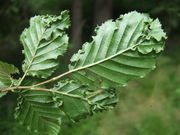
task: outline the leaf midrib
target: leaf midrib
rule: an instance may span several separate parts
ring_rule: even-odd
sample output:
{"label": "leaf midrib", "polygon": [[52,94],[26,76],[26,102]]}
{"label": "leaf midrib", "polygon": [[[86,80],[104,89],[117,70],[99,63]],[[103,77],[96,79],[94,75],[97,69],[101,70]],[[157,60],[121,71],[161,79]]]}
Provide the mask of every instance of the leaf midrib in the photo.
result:
{"label": "leaf midrib", "polygon": [[[34,60],[37,56],[36,54],[38,49],[39,49],[40,46],[39,45],[41,41],[42,40],[44,35],[48,28],[46,27],[43,32],[42,35],[37,44],[37,47],[35,49],[34,55],[33,55],[31,60],[25,71],[23,76],[19,82],[17,86],[20,86],[22,82],[28,73],[30,69],[33,64],[32,64]],[[52,30],[52,31],[58,27],[59,26],[55,26]],[[54,38],[52,42],[57,39],[56,37],[55,40]],[[50,41],[49,45],[51,43]]]}
{"label": "leaf midrib", "polygon": [[[119,52],[104,59],[98,61],[94,63],[90,64],[77,68],[70,70],[51,79],[34,85],[32,86],[35,87],[48,83],[49,83],[53,81],[55,81],[63,77],[75,72],[91,67],[104,62],[109,60],[110,59],[111,59],[120,55],[128,51],[133,49],[134,48],[135,48],[145,41],[145,39],[142,39],[141,41],[133,46],[131,46],[123,50],[119,51]],[[67,76],[70,78],[71,78],[71,76]]]}
{"label": "leaf midrib", "polygon": [[46,30],[48,29],[46,28],[43,32],[41,37],[37,44],[37,46],[35,50],[34,55],[33,55],[31,60],[25,71],[23,76],[19,82],[17,86],[20,86],[22,82],[28,73],[30,68],[31,68],[32,64],[33,60],[34,61],[37,51],[39,47],[40,42],[42,39]]}

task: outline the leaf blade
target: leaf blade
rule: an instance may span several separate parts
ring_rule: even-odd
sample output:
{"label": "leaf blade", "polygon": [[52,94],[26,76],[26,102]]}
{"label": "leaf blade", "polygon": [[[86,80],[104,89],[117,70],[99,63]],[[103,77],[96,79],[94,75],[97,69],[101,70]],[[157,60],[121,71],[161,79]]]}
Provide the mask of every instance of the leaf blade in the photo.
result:
{"label": "leaf blade", "polygon": [[19,73],[18,67],[17,69],[14,65],[13,65],[3,62],[0,61],[0,87],[1,85],[0,89],[6,88],[10,86],[13,82],[13,79],[11,75],[18,73]]}
{"label": "leaf blade", "polygon": [[21,42],[23,45],[24,49],[23,53],[25,54],[25,58],[23,66],[23,71],[28,75],[35,76],[43,78],[46,78],[50,76],[58,66],[58,62],[57,58],[60,56],[64,55],[67,49],[68,45],[68,41],[69,39],[67,35],[64,31],[68,28],[69,28],[70,23],[69,18],[68,11],[63,11],[60,16],[36,16],[30,19],[30,27],[27,29],[25,29],[20,38]]}
{"label": "leaf blade", "polygon": [[10,87],[12,84],[13,86],[14,81],[12,80],[14,80],[11,75],[14,74],[19,73],[18,67],[17,69],[14,65],[13,65],[0,61],[0,98],[7,94],[7,92],[5,92],[1,93],[1,89],[4,89]]}
{"label": "leaf blade", "polygon": [[[146,15],[135,12],[131,12],[126,14],[115,21],[110,20],[106,22],[95,30],[97,35],[93,37],[93,41],[89,43],[84,43],[82,50],[81,50],[71,58],[71,63],[69,67],[70,71],[74,71],[70,75],[73,79],[77,80],[83,84],[91,86],[95,86],[103,88],[109,88],[113,86],[126,86],[127,82],[136,78],[141,78],[145,76],[150,71],[155,68],[155,62],[156,58],[160,52],[164,49],[164,45],[166,36],[161,27],[160,22],[156,20],[154,21]],[[154,36],[155,31],[160,33],[159,37]],[[124,58],[126,54],[127,55],[125,60]],[[100,86],[95,85],[100,83]],[[110,68],[113,67],[113,70]]]}
{"label": "leaf blade", "polygon": [[[55,103],[51,92],[38,91],[28,90],[30,89],[27,89],[20,91],[17,106],[15,112],[15,119],[17,119],[19,123],[25,127],[26,127],[26,129],[30,131],[32,135],[42,134],[47,135],[58,135],[59,132],[61,128],[61,120],[64,115],[65,115],[63,111],[58,107],[58,102]],[[31,85],[38,82],[35,80],[26,80],[24,85]]]}
{"label": "leaf blade", "polygon": [[[38,133],[48,135],[57,135],[60,130],[61,124],[66,124],[71,121],[71,122],[75,122],[79,121],[84,118],[100,111],[112,109],[117,102],[117,98],[115,92],[113,95],[112,91],[104,91],[90,90],[85,86],[83,86],[73,81],[65,80],[60,82],[51,90],[55,90],[60,92],[59,94],[51,92],[26,90],[22,91],[18,101],[18,105],[16,109],[16,119],[34,134]],[[62,121],[58,125],[57,121]],[[42,128],[45,123],[47,125],[43,128]]]}

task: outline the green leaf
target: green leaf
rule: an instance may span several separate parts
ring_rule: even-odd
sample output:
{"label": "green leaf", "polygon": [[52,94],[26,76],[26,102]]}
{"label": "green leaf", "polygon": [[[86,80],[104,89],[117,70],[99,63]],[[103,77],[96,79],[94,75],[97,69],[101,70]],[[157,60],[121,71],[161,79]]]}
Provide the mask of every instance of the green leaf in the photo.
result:
{"label": "green leaf", "polygon": [[[96,28],[95,32],[98,33],[93,38],[92,42],[84,44],[82,50],[79,50],[77,54],[73,55],[71,59],[71,64],[69,67],[71,75],[73,79],[77,80],[83,84],[91,86],[95,86],[103,88],[108,88],[120,86],[126,86],[127,82],[136,78],[141,78],[145,76],[150,71],[155,68],[156,57],[164,48],[166,36],[162,29],[160,24],[158,20],[153,21],[151,18],[144,14],[141,14],[135,11],[121,16],[115,21],[110,20],[106,22],[101,26]],[[158,33],[158,36],[155,34]]]}
{"label": "green leaf", "polygon": [[[0,82],[2,85],[3,83],[5,87],[9,87],[12,83],[13,78],[10,76],[13,74],[19,73],[19,70],[13,65],[3,62],[0,61]],[[0,88],[1,90],[1,86]]]}
{"label": "green leaf", "polygon": [[[58,105],[59,105],[57,101],[55,104],[53,97],[53,95],[51,92],[37,91],[33,91],[28,89],[26,90],[22,90],[18,99],[18,104],[16,108],[15,118],[19,121],[19,123],[27,128],[27,130],[31,131],[32,133],[30,134],[35,135],[57,135],[59,132],[61,124],[61,118],[65,115],[63,111],[61,111],[61,110]],[[38,82],[31,80],[28,81],[26,80],[24,85],[31,85]],[[58,101],[61,102],[63,101]]]}
{"label": "green leaf", "polygon": [[59,82],[52,90],[58,90],[59,94],[41,91],[23,90],[20,97],[18,102],[18,106],[16,109],[16,117],[20,123],[27,127],[31,132],[32,130],[32,135],[37,133],[45,135],[57,135],[59,131],[62,124],[65,124],[71,121],[75,122],[80,120],[99,111],[107,110],[112,108],[117,102],[117,98],[114,92],[116,91],[111,90],[107,91],[103,90],[94,91],[89,89],[85,86],[83,86],[73,81],[64,80],[66,81]]}
{"label": "green leaf", "polygon": [[37,133],[45,135],[56,135],[59,133],[61,122],[61,118],[62,118],[64,114],[54,103],[54,102],[49,93],[44,92],[40,92],[34,91],[36,92],[28,91],[27,92],[22,94],[24,95],[20,97],[18,101],[18,108],[17,106],[16,111],[15,118],[21,123],[19,124],[23,124],[26,128],[32,132],[32,134],[36,134]]}
{"label": "green leaf", "polygon": [[156,39],[157,41],[161,41],[161,40],[162,37],[166,37],[166,35],[161,28],[161,25],[158,19],[157,19],[153,21],[150,26],[151,31],[149,33],[150,37],[152,37]]}
{"label": "green leaf", "polygon": [[0,93],[0,98],[6,95],[8,93],[6,92],[2,92],[4,93]]}
{"label": "green leaf", "polygon": [[[84,43],[82,50],[81,50],[71,58],[70,71],[45,82],[49,82],[54,81],[65,75],[69,75],[74,80],[65,80],[61,81],[51,89],[33,87],[33,89],[21,90],[18,105],[16,109],[16,117],[19,121],[22,124],[34,134],[47,135],[57,135],[59,132],[62,125],[70,121],[75,122],[101,111],[108,110],[114,107],[118,100],[116,95],[116,91],[115,87],[120,86],[125,86],[127,82],[136,78],[142,78],[150,71],[155,68],[156,57],[161,53],[164,47],[166,36],[161,27],[161,25],[158,20],[153,21],[151,18],[146,15],[135,12],[131,12],[122,16],[121,16],[115,21],[109,20],[95,30],[97,35],[93,37],[93,41],[89,43]],[[26,30],[21,37],[25,50],[25,63],[23,68],[25,74],[45,78],[50,76],[57,65],[56,57],[63,54],[61,48],[59,53],[51,53],[48,51],[54,47],[54,37],[61,39],[64,34],[63,30],[69,26],[65,22],[69,22],[69,19],[66,14],[64,19],[63,15],[67,12],[63,12],[60,18],[54,20],[52,16],[38,16],[32,19],[31,22],[30,28]],[[47,26],[48,33],[47,31],[40,39],[34,35],[42,33],[37,32],[38,25],[42,25],[44,30]],[[51,27],[56,27],[57,22],[61,24],[58,28],[58,32],[54,32]],[[39,61],[39,52],[44,52],[44,48],[47,51]],[[63,42],[58,42],[57,47],[62,48],[58,45]],[[32,79],[31,84],[24,84],[32,87]],[[31,36],[33,40],[33,44],[31,44]],[[62,43],[68,44],[65,41]],[[33,57],[30,55],[34,53]]]}
{"label": "green leaf", "polygon": [[23,53],[25,54],[25,58],[23,67],[23,71],[28,75],[35,76],[43,78],[46,78],[50,76],[58,66],[58,59],[57,61],[58,56],[62,56],[66,51],[68,46],[68,37],[65,31],[70,25],[70,21],[68,13],[68,11],[63,11],[60,16],[50,16],[48,15],[36,16],[30,19],[30,27],[27,29],[25,29],[20,38],[24,48]]}
{"label": "green leaf", "polygon": [[1,92],[1,89],[7,88],[1,81],[0,83],[0,98],[7,94],[7,92]]}
{"label": "green leaf", "polygon": [[112,109],[117,102],[118,100],[114,89],[105,90],[99,89],[93,90],[95,89],[91,89],[86,86],[81,85],[76,82],[72,81],[65,80],[58,83],[53,89],[59,91],[64,94],[57,94],[56,97],[57,99],[61,99],[63,102],[62,109],[70,120],[75,121],[75,122],[87,117],[89,115],[91,115],[100,111]]}
{"label": "green leaf", "polygon": [[14,80],[11,75],[14,74],[19,73],[19,71],[14,65],[8,64],[4,62],[1,62],[0,60],[0,98],[6,94],[7,93],[2,92],[4,93],[1,93],[1,89],[7,88],[11,86],[12,85],[13,85]]}

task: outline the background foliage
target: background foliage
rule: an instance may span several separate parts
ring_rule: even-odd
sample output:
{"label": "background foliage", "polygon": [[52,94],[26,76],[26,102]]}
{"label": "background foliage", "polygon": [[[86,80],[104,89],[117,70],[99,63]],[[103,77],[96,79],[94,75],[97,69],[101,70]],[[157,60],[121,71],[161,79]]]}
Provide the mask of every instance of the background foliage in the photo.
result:
{"label": "background foliage", "polygon": [[[148,1],[140,0],[114,0],[112,6],[111,15],[106,18],[117,18],[119,14],[134,10],[148,13],[154,18],[159,17],[169,37],[166,50],[159,59],[158,68],[143,80],[139,80],[130,84],[127,88],[120,89],[119,95],[120,101],[115,110],[102,114],[98,114],[92,118],[80,122],[76,125],[72,124],[67,125],[61,133],[65,135],[145,135],[176,135],[180,134],[180,130],[178,126],[180,123],[180,78],[179,79],[180,71],[180,58],[179,54],[180,48],[180,38],[179,40],[180,32],[180,0],[146,0]],[[0,59],[9,63],[12,63],[19,67],[21,66],[23,58],[21,53],[19,53],[22,49],[22,45],[19,44],[19,36],[23,29],[28,26],[29,18],[37,14],[59,14],[64,9],[69,9],[72,15],[77,10],[72,10],[74,4],[81,0],[39,0],[38,2],[35,0],[0,0]],[[9,95],[0,99],[1,106],[0,107],[0,135],[28,135],[29,133],[19,126],[14,120],[13,114],[16,103],[12,102],[17,98],[16,95],[10,94]],[[82,29],[81,40],[85,41],[89,40],[90,35],[96,25],[95,18],[97,10],[95,8],[98,1],[92,0],[82,0]],[[64,63],[67,63],[72,51],[73,53],[77,49],[72,39],[72,44],[70,50],[70,52],[64,60],[63,58]],[[74,27],[71,27],[69,34],[73,36]],[[104,3],[97,9],[100,10],[107,3]],[[58,70],[64,71],[65,67]]]}

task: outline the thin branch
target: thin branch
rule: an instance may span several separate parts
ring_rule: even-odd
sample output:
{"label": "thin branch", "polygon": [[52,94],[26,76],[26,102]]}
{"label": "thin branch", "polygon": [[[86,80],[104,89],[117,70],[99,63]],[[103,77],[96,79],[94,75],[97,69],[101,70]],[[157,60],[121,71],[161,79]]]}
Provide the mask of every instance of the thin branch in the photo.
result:
{"label": "thin branch", "polygon": [[[16,87],[5,88],[5,89],[0,90],[0,93],[3,92],[11,91],[15,89],[28,89],[36,91],[43,91],[56,93],[62,95],[71,97],[83,100],[89,103],[92,102],[88,100],[88,98],[84,98],[80,96],[66,93],[55,90],[42,88],[37,88],[37,86],[38,86],[52,82],[57,80],[65,76],[77,71],[82,70],[86,68],[88,68],[101,63],[113,58],[129,50],[131,50],[136,47],[145,40],[142,40],[142,41],[133,46],[126,48],[126,49],[119,52],[118,53],[106,58],[91,64],[87,65],[83,67],[77,68],[64,73],[60,75],[46,81],[30,86],[19,86],[25,77],[26,75],[26,71],[19,83]],[[97,94],[99,94],[98,92]],[[90,98],[92,97],[88,97]]]}
{"label": "thin branch", "polygon": [[86,98],[84,98],[80,96],[66,93],[51,89],[41,88],[37,88],[30,86],[16,86],[18,87],[5,88],[7,89],[0,90],[0,93],[3,92],[11,91],[15,89],[27,89],[35,91],[41,91],[50,92],[58,94],[65,96],[71,97],[74,98],[83,100],[89,103],[93,104],[91,101]]}
{"label": "thin branch", "polygon": [[7,88],[0,90],[0,93],[4,92],[11,91],[17,88],[18,87],[11,87]]}
{"label": "thin branch", "polygon": [[[55,93],[65,96],[66,96],[79,99],[83,100],[89,103],[90,101],[87,99],[80,96],[66,93],[55,90],[51,89],[41,88],[31,88],[33,87],[29,88],[30,90],[37,91],[42,91]],[[22,87],[21,86],[21,88],[22,88]]]}

